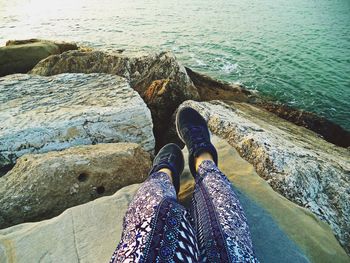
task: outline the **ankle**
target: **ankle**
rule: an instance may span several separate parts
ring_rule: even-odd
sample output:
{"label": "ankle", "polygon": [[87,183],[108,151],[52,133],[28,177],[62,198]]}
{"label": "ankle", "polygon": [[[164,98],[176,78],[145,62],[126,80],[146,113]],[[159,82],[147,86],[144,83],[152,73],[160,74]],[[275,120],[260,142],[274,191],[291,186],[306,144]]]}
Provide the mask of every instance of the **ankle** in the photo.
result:
{"label": "ankle", "polygon": [[195,168],[196,172],[198,171],[199,167],[202,162],[207,160],[214,161],[213,156],[208,152],[204,152],[199,155],[199,156],[195,158]]}
{"label": "ankle", "polygon": [[167,174],[168,175],[171,182],[172,184],[173,182],[172,177],[172,173],[170,169],[166,168],[160,168],[162,169],[158,170],[158,172],[162,172]]}

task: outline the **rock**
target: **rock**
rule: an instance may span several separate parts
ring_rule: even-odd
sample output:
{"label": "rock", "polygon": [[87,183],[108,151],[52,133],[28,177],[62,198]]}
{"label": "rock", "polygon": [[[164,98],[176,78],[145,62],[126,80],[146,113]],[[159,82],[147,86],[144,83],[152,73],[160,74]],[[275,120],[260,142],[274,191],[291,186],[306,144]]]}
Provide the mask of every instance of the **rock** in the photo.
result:
{"label": "rock", "polygon": [[227,139],[239,152],[242,157],[252,163],[260,176],[264,178],[274,189],[292,201],[310,210],[319,218],[329,224],[338,240],[349,254],[350,251],[350,183],[349,179],[350,169],[350,150],[337,147],[321,139],[314,133],[304,128],[295,125],[279,118],[266,111],[245,103],[225,102],[217,101],[199,103],[187,100],[182,106],[189,106],[198,110],[208,121],[208,125],[213,132]]}
{"label": "rock", "polygon": [[[308,211],[294,204],[275,192],[265,181],[256,174],[251,164],[244,161],[232,147],[222,140],[214,137],[214,143],[218,150],[220,159],[220,168],[233,183],[247,217],[251,232],[255,251],[261,262],[278,263],[282,262],[286,263],[315,262],[319,263],[332,262],[349,262],[349,258],[334,237],[328,225],[320,221]],[[56,218],[40,222],[23,224],[0,230],[0,262],[57,262],[108,262],[121,237],[123,217],[129,204],[139,185],[131,185],[120,190],[112,196],[102,197],[86,204],[68,209]],[[191,197],[193,186],[193,177],[186,168],[181,179],[180,199],[185,202]]]}
{"label": "rock", "polygon": [[57,216],[67,208],[85,203],[101,196],[114,194],[118,190],[125,186],[144,181],[151,167],[151,161],[149,153],[145,152],[138,144],[130,143],[113,143],[73,147],[66,150],[41,154],[31,154],[25,155],[18,159],[13,169],[0,179],[0,228],[8,227],[19,223],[37,221]]}
{"label": "rock", "polygon": [[37,43],[50,43],[56,45],[59,49],[61,54],[62,53],[71,50],[77,50],[78,48],[78,46],[74,43],[54,41],[37,39],[29,39],[27,40],[10,40],[6,42],[6,46],[12,46],[28,44]]}
{"label": "rock", "polygon": [[179,63],[171,52],[149,53],[140,52],[134,53],[123,52],[107,53],[99,51],[84,52],[82,51],[69,51],[62,54],[52,56],[40,62],[32,69],[31,73],[44,76],[48,76],[63,73],[106,73],[121,76],[127,78],[130,82],[131,87],[135,89],[142,96],[154,80],[169,79],[175,82],[187,93],[193,94],[197,98],[199,98],[198,93],[192,82],[188,76],[184,67]]}
{"label": "rock", "polygon": [[32,39],[30,40],[22,40],[8,41],[5,47],[0,47],[0,76],[16,73],[25,73],[32,69],[39,61],[51,55],[58,54],[68,50],[77,49],[76,44],[70,43],[59,42],[55,42],[43,40]]}
{"label": "rock", "polygon": [[129,202],[139,186],[137,185],[131,185],[120,190],[112,196],[104,197],[95,200],[86,204],[71,208],[67,210],[59,216],[52,219],[36,223],[30,223],[22,224],[6,229],[0,230],[0,262],[5,263],[15,262],[19,263],[38,262],[67,262],[71,263],[80,262],[108,262],[121,237],[122,226],[123,218]]}
{"label": "rock", "polygon": [[186,100],[192,99],[196,99],[196,94],[191,94],[188,90],[184,89],[175,82],[169,79],[159,80],[153,81],[149,88],[145,92],[143,96],[144,100],[150,109],[152,114],[152,118],[155,124],[154,130],[154,134],[157,140],[156,150],[160,148],[167,143],[167,142],[164,136],[167,131],[171,125],[172,121],[171,117],[179,105]]}
{"label": "rock", "polygon": [[187,67],[185,67],[186,71],[190,78],[193,82],[198,91],[201,101],[220,100],[231,100],[241,102],[249,102],[255,95],[251,92],[242,86],[238,84],[232,84],[210,78],[210,77],[194,71]]}
{"label": "rock", "polygon": [[129,85],[125,78],[104,74],[63,74],[51,77],[44,77],[18,74],[0,78],[0,162],[0,168],[13,165],[17,158],[27,153],[43,153],[51,151],[67,149],[72,146],[102,143],[129,142],[139,143],[146,151],[153,152],[155,143],[152,131],[153,126],[150,112],[141,98]]}
{"label": "rock", "polygon": [[37,64],[31,73],[46,76],[69,72],[91,73],[95,72],[102,73],[107,73],[124,77],[129,80],[131,87],[137,91],[145,101],[151,111],[155,129],[154,130],[156,141],[156,149],[160,149],[168,140],[164,136],[165,132],[168,128],[171,116],[177,107],[185,100],[198,100],[199,96],[198,91],[187,74],[185,68],[177,61],[175,56],[171,52],[149,53],[139,52],[135,53],[131,52],[121,52],[109,53],[98,51],[82,52],[84,51],[69,51],[62,54],[49,57]]}
{"label": "rock", "polygon": [[280,117],[293,123],[299,126],[301,126],[313,131],[321,135],[325,140],[334,144],[341,147],[350,147],[350,132],[342,128],[341,126],[313,113],[297,109],[286,105],[280,104],[275,104],[267,101],[258,103],[258,106],[263,108],[275,114]]}

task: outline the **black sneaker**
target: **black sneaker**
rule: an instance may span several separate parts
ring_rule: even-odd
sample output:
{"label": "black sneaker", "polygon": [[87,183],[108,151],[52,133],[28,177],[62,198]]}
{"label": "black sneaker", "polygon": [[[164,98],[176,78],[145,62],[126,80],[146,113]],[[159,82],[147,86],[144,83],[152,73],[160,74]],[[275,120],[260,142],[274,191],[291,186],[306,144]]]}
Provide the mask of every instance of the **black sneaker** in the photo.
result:
{"label": "black sneaker", "polygon": [[216,165],[218,164],[218,157],[217,152],[214,146],[210,141],[210,134],[205,120],[197,111],[189,107],[185,107],[178,110],[176,117],[176,124],[177,132],[180,138],[186,145],[188,149],[189,153],[189,167],[191,172],[194,177],[196,177],[196,173],[194,159],[204,152],[207,152],[211,154]]}
{"label": "black sneaker", "polygon": [[150,172],[150,174],[151,174],[158,171],[163,168],[168,168],[172,173],[172,179],[176,192],[176,194],[178,194],[180,187],[180,176],[184,168],[184,158],[181,150],[177,145],[173,143],[169,143],[160,149],[153,162],[153,166]]}

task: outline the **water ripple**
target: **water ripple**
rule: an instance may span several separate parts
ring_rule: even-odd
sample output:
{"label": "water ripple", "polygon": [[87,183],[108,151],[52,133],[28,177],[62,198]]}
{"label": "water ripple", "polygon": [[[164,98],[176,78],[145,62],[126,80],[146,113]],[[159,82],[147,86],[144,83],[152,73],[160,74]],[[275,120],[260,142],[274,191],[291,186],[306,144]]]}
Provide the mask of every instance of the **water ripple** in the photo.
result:
{"label": "water ripple", "polygon": [[277,2],[272,0],[255,1],[223,0],[162,1],[150,0],[115,1],[111,0],[63,0],[59,1],[47,0],[0,0],[0,41],[2,45],[9,39],[39,38],[75,41],[81,44],[103,49],[122,48],[153,50],[165,49],[172,50],[182,62],[188,66],[221,79],[232,82],[239,82],[260,93],[282,102],[326,116],[350,130],[350,0],[331,1],[327,0],[312,1],[306,0],[281,0]]}

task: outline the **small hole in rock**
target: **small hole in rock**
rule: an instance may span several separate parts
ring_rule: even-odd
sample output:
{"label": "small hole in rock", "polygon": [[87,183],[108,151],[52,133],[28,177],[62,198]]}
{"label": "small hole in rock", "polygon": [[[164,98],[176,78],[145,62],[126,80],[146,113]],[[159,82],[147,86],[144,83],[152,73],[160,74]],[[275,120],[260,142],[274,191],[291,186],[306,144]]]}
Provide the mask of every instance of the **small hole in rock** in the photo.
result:
{"label": "small hole in rock", "polygon": [[77,179],[78,179],[78,181],[82,182],[86,181],[88,177],[86,173],[83,173],[79,174],[79,175]]}
{"label": "small hole in rock", "polygon": [[105,191],[105,190],[104,186],[100,186],[96,188],[96,192],[99,194],[103,194]]}

